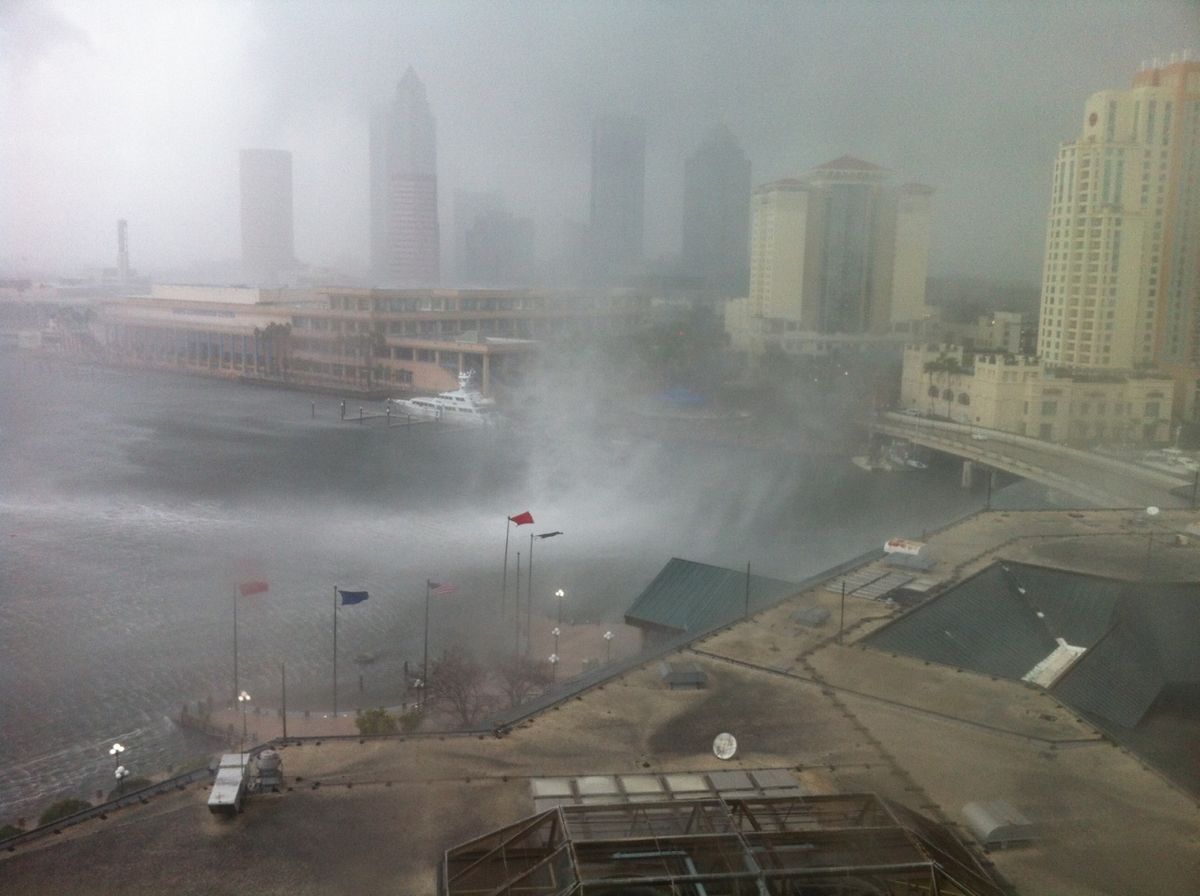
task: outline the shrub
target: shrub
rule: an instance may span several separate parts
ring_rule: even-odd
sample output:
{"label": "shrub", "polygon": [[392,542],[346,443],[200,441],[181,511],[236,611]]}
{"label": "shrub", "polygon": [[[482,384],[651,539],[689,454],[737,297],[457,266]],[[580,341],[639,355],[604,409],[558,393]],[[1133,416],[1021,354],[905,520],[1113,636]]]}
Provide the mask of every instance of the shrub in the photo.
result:
{"label": "shrub", "polygon": [[92,807],[88,801],[74,798],[68,798],[55,803],[45,810],[39,818],[39,826],[47,825],[67,816]]}
{"label": "shrub", "polygon": [[398,729],[397,719],[382,708],[365,710],[359,710],[356,714],[355,724],[360,734],[367,735],[396,733]]}

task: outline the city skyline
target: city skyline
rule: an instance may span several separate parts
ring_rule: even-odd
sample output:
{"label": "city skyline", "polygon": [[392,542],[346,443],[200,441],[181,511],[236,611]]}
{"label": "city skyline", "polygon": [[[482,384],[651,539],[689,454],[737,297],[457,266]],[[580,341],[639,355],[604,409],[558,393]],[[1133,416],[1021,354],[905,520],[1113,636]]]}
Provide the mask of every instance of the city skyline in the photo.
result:
{"label": "city skyline", "polygon": [[[716,124],[724,121],[743,146],[760,184],[846,153],[869,159],[939,190],[929,273],[1039,280],[1054,147],[1072,135],[1078,105],[1099,87],[1120,87],[1141,60],[1200,45],[1200,21],[1193,3],[1095,4],[1085,13],[1066,5],[982,4],[905,6],[765,4],[742,16],[730,4],[512,7],[500,4],[411,4],[402,13],[385,4],[220,4],[199,0],[162,9],[134,0],[102,6],[60,0],[19,4],[0,12],[4,53],[0,98],[11,118],[26,123],[0,143],[0,167],[9,173],[0,199],[18,212],[0,226],[0,263],[8,270],[112,264],[111,221],[124,217],[138,236],[139,267],[185,269],[198,260],[236,257],[236,148],[263,144],[288,149],[295,159],[296,255],[317,266],[367,265],[369,113],[410,63],[439,97],[441,220],[446,223],[452,190],[504,190],[514,215],[535,220],[540,260],[560,254],[572,228],[588,221],[589,133],[596,116],[617,111],[647,120],[645,254],[652,261],[680,254],[684,162]],[[145,49],[134,58],[121,49],[132,41]],[[1011,33],[1009,45],[983,36]]]}

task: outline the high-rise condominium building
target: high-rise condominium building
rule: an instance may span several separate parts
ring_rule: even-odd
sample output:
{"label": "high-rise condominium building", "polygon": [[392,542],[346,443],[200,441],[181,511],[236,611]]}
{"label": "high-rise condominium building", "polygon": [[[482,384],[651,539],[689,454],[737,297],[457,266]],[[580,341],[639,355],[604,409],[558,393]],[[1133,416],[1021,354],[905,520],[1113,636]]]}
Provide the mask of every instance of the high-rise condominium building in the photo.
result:
{"label": "high-rise condominium building", "polygon": [[592,138],[590,237],[595,274],[604,282],[618,280],[636,272],[643,259],[645,153],[645,126],[638,118],[602,117],[595,121]]}
{"label": "high-rise condominium building", "polygon": [[886,331],[894,324],[924,317],[931,188],[914,183],[893,189],[883,168],[845,155],[811,171],[801,178],[776,181],[756,188],[752,197],[750,288],[745,313],[751,318],[780,321],[784,328],[807,332],[853,334]]}
{"label": "high-rise condominium building", "polygon": [[749,207],[751,192],[751,163],[728,128],[719,125],[704,143],[685,163],[682,255],[685,274],[703,279],[709,288],[728,297],[746,295],[749,260]]}
{"label": "high-rise condominium building", "polygon": [[1067,367],[1126,369],[1155,364],[1175,375],[1176,413],[1194,420],[1200,369],[1200,63],[1184,56],[1146,66],[1134,77],[1131,89],[1096,92],[1085,104],[1081,137],[1061,146],[1055,165],[1046,243],[1037,351],[1047,362]]}
{"label": "high-rise condominium building", "polygon": [[372,275],[377,285],[428,286],[438,283],[440,264],[437,189],[435,122],[428,105],[424,86],[410,66],[399,82],[392,101],[374,115],[371,131],[371,182],[370,186]]}
{"label": "high-rise condominium building", "polygon": [[246,280],[258,285],[278,284],[287,271],[295,267],[293,223],[292,156],[288,151],[270,149],[243,149],[240,153],[242,268]]}

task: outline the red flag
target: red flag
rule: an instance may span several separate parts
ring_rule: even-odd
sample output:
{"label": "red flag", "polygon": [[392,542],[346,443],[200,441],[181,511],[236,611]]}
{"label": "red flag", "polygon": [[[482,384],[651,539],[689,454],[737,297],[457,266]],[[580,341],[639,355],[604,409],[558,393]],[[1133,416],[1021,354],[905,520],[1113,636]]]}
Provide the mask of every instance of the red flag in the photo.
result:
{"label": "red flag", "polygon": [[532,524],[534,521],[533,515],[528,511],[507,518],[517,525]]}
{"label": "red flag", "polygon": [[450,583],[437,583],[430,581],[428,584],[431,590],[430,593],[433,595],[449,595],[458,592],[458,586]]}
{"label": "red flag", "polygon": [[243,597],[266,592],[269,590],[268,582],[261,580],[245,581],[239,585],[239,592]]}

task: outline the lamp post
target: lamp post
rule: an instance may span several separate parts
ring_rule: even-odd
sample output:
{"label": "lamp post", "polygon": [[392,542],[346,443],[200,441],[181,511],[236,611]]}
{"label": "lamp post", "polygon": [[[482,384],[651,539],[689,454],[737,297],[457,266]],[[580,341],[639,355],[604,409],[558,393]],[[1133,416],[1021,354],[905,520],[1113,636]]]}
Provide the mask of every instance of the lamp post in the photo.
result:
{"label": "lamp post", "polygon": [[[1146,557],[1145,562],[1145,571],[1144,578],[1149,580],[1151,572],[1153,544],[1154,542],[1154,531],[1152,527],[1148,533],[1148,540]],[[1152,524],[1154,520],[1160,512],[1158,506],[1150,506],[1146,508],[1145,514],[1148,521]]]}
{"label": "lamp post", "polygon": [[565,597],[564,589],[560,588],[555,592],[555,596],[558,600],[558,609],[557,622],[561,627],[562,619],[562,611],[563,601]]}
{"label": "lamp post", "polygon": [[560,659],[557,653],[552,653],[548,659],[552,668],[552,682],[556,681],[556,669]]}
{"label": "lamp post", "polygon": [[561,629],[557,626],[552,630],[552,634],[554,638],[554,652],[557,656],[558,651],[559,641],[559,637],[561,633]]}
{"label": "lamp post", "polygon": [[611,647],[614,636],[613,631],[609,630],[604,633],[603,637],[606,643],[606,663],[611,662]]}
{"label": "lamp post", "polygon": [[251,699],[249,693],[244,690],[238,694],[238,701],[240,706],[243,724],[241,742],[239,751],[241,763],[244,767],[245,762],[244,753],[244,749],[247,732],[246,707]]}
{"label": "lamp post", "polygon": [[[532,606],[532,593],[534,544],[535,538],[539,541],[565,534],[560,530],[537,534],[530,533],[528,577],[527,582],[527,649],[532,638],[531,622]],[[519,580],[517,597],[518,615],[518,632],[519,630]],[[519,650],[519,635],[518,637],[518,652]]]}
{"label": "lamp post", "polygon": [[123,781],[129,772],[121,763],[121,754],[127,749],[117,741],[109,750],[109,754],[114,757],[115,763],[115,775],[118,785],[118,793],[122,792],[123,788]]}

